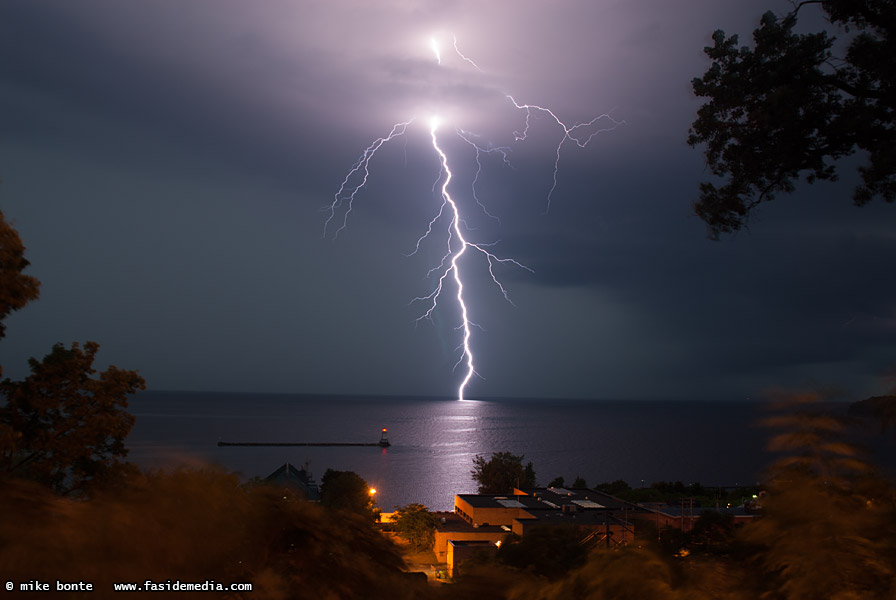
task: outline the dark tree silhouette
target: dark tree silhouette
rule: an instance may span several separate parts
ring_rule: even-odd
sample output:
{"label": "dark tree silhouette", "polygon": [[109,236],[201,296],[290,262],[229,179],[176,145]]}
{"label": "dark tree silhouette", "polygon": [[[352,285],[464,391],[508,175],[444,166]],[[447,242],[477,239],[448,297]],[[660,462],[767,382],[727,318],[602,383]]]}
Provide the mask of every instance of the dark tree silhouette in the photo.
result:
{"label": "dark tree silhouette", "polygon": [[471,472],[472,477],[478,484],[479,494],[497,494],[512,493],[514,488],[536,487],[535,471],[531,462],[523,466],[524,455],[514,455],[509,452],[493,453],[491,459],[487,460],[479,454],[473,459],[474,468]]}
{"label": "dark tree silhouette", "polygon": [[42,482],[62,494],[85,491],[117,477],[125,465],[120,459],[128,454],[123,441],[134,424],[134,417],[125,410],[128,404],[128,395],[145,388],[145,382],[136,371],[124,370],[111,366],[94,379],[93,361],[99,346],[96,342],[86,342],[83,349],[75,342],[70,349],[58,344],[40,361],[29,359],[31,374],[22,382],[7,379],[0,383],[0,392],[5,398],[5,404],[0,407],[0,422],[10,434],[0,446],[0,472]]}
{"label": "dark tree silhouette", "polygon": [[366,481],[353,471],[342,471],[327,469],[321,480],[321,504],[327,507],[356,513],[373,518],[373,500],[369,491],[370,489]]}
{"label": "dark tree silhouette", "polygon": [[[728,37],[720,29],[713,34],[714,46],[703,49],[713,63],[703,77],[692,80],[695,94],[710,100],[699,109],[688,138],[689,146],[705,144],[705,156],[713,174],[727,180],[720,188],[710,182],[700,183],[700,199],[694,205],[696,214],[705,221],[712,237],[742,229],[753,209],[781,192],[792,192],[796,180],[803,174],[808,182],[837,179],[836,160],[861,150],[867,154],[867,162],[859,168],[862,178],[853,195],[853,203],[860,206],[877,197],[892,203],[896,195],[896,4],[893,0],[829,0],[799,2],[792,12],[781,18],[768,11],[753,34],[754,48],[738,47],[738,35]],[[849,42],[843,57],[834,56],[835,37],[826,31],[804,34],[794,32],[801,9],[810,4],[820,5],[832,25],[847,34]]]}
{"label": "dark tree silhouette", "polygon": [[0,213],[0,338],[5,336],[5,326],[2,321],[9,313],[20,309],[30,301],[37,299],[39,295],[40,282],[35,278],[21,272],[30,264],[24,257],[25,248],[18,233],[6,220],[1,210]]}

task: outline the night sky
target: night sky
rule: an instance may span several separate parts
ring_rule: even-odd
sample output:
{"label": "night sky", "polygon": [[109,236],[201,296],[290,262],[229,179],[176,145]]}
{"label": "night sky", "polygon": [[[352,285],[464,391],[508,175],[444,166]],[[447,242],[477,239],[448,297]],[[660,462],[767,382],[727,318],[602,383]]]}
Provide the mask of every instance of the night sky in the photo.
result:
{"label": "night sky", "polygon": [[[425,120],[442,114],[439,136],[455,175],[451,191],[464,212],[471,238],[534,269],[495,268],[514,305],[489,282],[485,263],[472,255],[464,267],[478,365],[467,397],[531,397],[744,399],[774,387],[835,387],[854,400],[884,391],[878,375],[896,362],[895,208],[880,201],[860,209],[850,205],[857,161],[845,163],[839,183],[799,184],[797,192],[760,208],[747,231],[712,242],[690,207],[707,172],[702,152],[684,143],[699,104],[689,84],[710,66],[702,50],[718,27],[747,41],[765,9],[785,12],[791,3],[779,1],[660,0],[519,2],[302,1],[0,1],[0,207],[23,237],[32,274],[42,281],[41,299],[9,317],[0,355],[5,376],[23,377],[28,356],[44,356],[55,342],[99,341],[99,363],[140,370],[150,389],[309,393],[453,395],[459,381],[457,313],[448,301],[432,321],[415,322],[425,307],[410,301],[433,291],[427,270],[437,265],[444,243],[436,240],[408,258],[440,204],[432,189],[440,168]],[[545,119],[534,120],[527,140],[513,142],[525,119],[504,96],[548,107],[570,124],[606,113],[625,124],[596,136],[586,148],[563,144],[557,186],[546,214],[558,129]],[[358,195],[346,231],[324,238],[325,208],[364,147],[414,115],[418,120],[372,159],[369,186]],[[476,193],[499,222],[486,216],[471,197],[476,155],[454,133],[454,127],[479,134],[481,143],[511,147],[509,168],[495,155],[485,155]],[[451,35],[481,72],[452,52]],[[441,66],[428,45],[432,35],[441,41]]]}

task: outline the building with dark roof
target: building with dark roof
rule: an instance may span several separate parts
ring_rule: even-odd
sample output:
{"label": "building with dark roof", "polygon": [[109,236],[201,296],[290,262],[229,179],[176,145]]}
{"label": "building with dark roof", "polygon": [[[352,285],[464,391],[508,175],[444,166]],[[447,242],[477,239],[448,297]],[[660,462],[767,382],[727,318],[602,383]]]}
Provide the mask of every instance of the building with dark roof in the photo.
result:
{"label": "building with dark roof", "polygon": [[520,536],[524,535],[534,527],[545,526],[559,526],[574,527],[582,531],[583,538],[598,539],[610,545],[623,545],[633,540],[634,530],[628,517],[638,507],[603,493],[585,489],[573,490],[562,488],[534,488],[523,490],[515,490],[513,495],[491,495],[461,494],[455,496],[455,513],[474,528],[493,527],[498,526]]}
{"label": "building with dark roof", "polygon": [[287,462],[264,479],[265,483],[284,487],[301,492],[306,499],[312,501],[320,501],[320,491],[318,485],[312,478],[311,474],[304,468],[298,469],[289,463]]}

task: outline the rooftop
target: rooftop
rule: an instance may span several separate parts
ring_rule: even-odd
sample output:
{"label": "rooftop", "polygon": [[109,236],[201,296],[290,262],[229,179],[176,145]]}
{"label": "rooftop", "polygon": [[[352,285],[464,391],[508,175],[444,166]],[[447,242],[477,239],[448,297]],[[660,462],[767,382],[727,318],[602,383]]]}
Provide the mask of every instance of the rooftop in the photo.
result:
{"label": "rooftop", "polygon": [[603,509],[611,511],[623,510],[634,510],[638,509],[637,505],[627,502],[605,493],[590,489],[584,488],[571,489],[555,487],[547,488],[528,488],[517,491],[525,495],[516,497],[519,499],[528,497],[536,499],[549,508],[560,508],[565,505],[573,505],[582,510]]}

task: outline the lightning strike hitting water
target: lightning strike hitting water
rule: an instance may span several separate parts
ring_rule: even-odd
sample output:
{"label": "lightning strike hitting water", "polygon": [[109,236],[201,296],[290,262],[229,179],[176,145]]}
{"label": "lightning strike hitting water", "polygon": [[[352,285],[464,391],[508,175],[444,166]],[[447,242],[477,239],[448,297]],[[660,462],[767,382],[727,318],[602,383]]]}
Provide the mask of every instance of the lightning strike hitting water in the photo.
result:
{"label": "lightning strike hitting water", "polygon": [[[422,242],[432,231],[432,225],[445,214],[446,206],[449,210],[448,247],[439,264],[428,272],[428,276],[436,272],[440,273],[436,287],[430,295],[415,298],[413,302],[424,301],[431,302],[426,312],[418,318],[418,322],[424,318],[431,319],[443,290],[444,283],[449,274],[453,276],[457,290],[456,296],[461,315],[462,343],[458,348],[462,353],[454,368],[466,361],[466,373],[458,388],[458,399],[463,400],[466,387],[473,375],[478,375],[475,370],[473,353],[470,346],[471,326],[476,326],[469,318],[468,309],[464,300],[462,279],[458,262],[468,249],[478,251],[486,258],[491,279],[500,290],[506,300],[510,301],[509,295],[494,273],[494,263],[509,263],[532,272],[529,268],[513,259],[503,259],[486,250],[487,244],[474,244],[465,238],[460,226],[462,220],[458,206],[448,191],[449,184],[453,176],[446,155],[438,144],[436,133],[439,123],[438,118],[432,118],[430,125],[430,135],[433,148],[439,158],[441,167],[440,176],[442,184],[440,188],[442,203],[438,214],[430,223],[426,233],[418,240],[416,252]],[[452,248],[452,241],[455,237],[460,246],[456,250]]]}
{"label": "lightning strike hitting water", "polygon": [[[497,243],[473,243],[466,238],[462,227],[469,229],[461,215],[459,206],[448,189],[453,177],[447,155],[439,145],[436,133],[440,123],[436,116],[430,120],[429,138],[440,165],[439,174],[433,185],[433,193],[438,188],[441,201],[438,211],[417,241],[411,256],[419,251],[422,243],[432,235],[437,224],[447,221],[445,232],[447,239],[446,249],[438,265],[428,271],[427,278],[436,276],[435,289],[428,295],[414,298],[411,303],[423,302],[428,304],[427,310],[416,320],[432,319],[449,277],[456,287],[456,300],[460,316],[460,323],[457,328],[463,335],[457,350],[460,355],[453,368],[465,363],[465,373],[457,391],[458,400],[463,400],[466,389],[473,376],[477,374],[471,342],[471,327],[480,327],[470,320],[468,307],[464,297],[464,290],[460,259],[471,249],[470,257],[477,252],[485,258],[490,278],[508,302],[512,303],[507,291],[494,273],[495,264],[510,264],[531,272],[530,268],[511,258],[500,258],[489,250]],[[324,226],[324,237],[339,210],[343,212],[340,226],[335,230],[334,239],[346,228],[356,195],[366,186],[370,173],[370,162],[376,153],[384,144],[405,133],[415,119],[395,123],[388,135],[377,139],[368,146],[346,175],[329,205],[323,209],[329,213]],[[587,122],[568,126],[549,109],[542,106],[518,103],[512,96],[506,95],[516,109],[526,111],[525,124],[523,132],[514,132],[515,141],[527,140],[533,115],[540,112],[548,115],[564,132],[556,147],[552,183],[547,199],[547,210],[557,185],[561,148],[568,139],[584,149],[596,135],[616,128],[625,122],[615,120],[607,114],[600,115]],[[455,133],[475,150],[477,169],[472,181],[472,196],[486,216],[498,220],[479,199],[476,188],[482,168],[480,157],[484,153],[496,153],[501,155],[504,165],[512,167],[509,158],[510,147],[493,147],[480,144],[475,134],[456,128]],[[452,36],[455,51],[461,59],[481,71],[478,65],[459,51],[456,37]],[[430,47],[441,66],[441,57],[437,41],[433,36],[430,40]],[[600,125],[605,121],[610,122],[609,126]]]}

